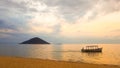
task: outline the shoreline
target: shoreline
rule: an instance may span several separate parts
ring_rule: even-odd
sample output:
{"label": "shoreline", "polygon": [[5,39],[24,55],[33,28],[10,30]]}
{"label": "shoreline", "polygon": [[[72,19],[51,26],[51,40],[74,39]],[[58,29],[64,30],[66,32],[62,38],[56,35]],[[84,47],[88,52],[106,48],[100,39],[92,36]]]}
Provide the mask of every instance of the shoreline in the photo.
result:
{"label": "shoreline", "polygon": [[120,68],[120,66],[118,65],[113,65],[99,64],[84,63],[82,62],[75,62],[63,61],[59,61],[46,59],[32,58],[27,58],[13,57],[8,57],[0,56],[0,68],[79,68],[77,67],[86,68]]}

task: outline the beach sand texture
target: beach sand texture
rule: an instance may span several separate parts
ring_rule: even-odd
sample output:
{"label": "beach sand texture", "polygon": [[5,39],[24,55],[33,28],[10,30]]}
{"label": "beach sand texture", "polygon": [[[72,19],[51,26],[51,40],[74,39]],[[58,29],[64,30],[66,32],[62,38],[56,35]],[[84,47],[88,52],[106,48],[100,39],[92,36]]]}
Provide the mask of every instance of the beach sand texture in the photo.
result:
{"label": "beach sand texture", "polygon": [[24,58],[10,57],[0,57],[0,68],[120,68],[119,66],[108,65],[104,65],[92,64],[84,63],[76,62],[72,62],[60,61],[48,60],[38,59],[28,58]]}

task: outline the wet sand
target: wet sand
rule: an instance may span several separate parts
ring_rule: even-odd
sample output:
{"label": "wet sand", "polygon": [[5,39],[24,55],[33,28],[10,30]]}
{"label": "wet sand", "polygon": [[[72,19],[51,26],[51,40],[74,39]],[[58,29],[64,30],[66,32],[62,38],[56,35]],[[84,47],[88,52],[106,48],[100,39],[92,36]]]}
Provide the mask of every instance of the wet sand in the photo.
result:
{"label": "wet sand", "polygon": [[10,57],[0,57],[0,68],[120,68],[120,66],[106,65],[91,64],[86,63],[74,62],[59,61],[49,60],[38,59],[28,58],[24,58]]}

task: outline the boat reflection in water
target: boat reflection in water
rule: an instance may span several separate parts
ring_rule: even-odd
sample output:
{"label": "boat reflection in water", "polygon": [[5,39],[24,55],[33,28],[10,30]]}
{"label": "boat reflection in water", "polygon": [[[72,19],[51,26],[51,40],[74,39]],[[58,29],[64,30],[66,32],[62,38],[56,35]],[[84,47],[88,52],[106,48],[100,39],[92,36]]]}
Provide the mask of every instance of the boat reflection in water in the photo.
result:
{"label": "boat reflection in water", "polygon": [[81,49],[82,52],[102,52],[102,48],[100,48],[96,45],[92,45],[90,46],[86,46],[86,47]]}

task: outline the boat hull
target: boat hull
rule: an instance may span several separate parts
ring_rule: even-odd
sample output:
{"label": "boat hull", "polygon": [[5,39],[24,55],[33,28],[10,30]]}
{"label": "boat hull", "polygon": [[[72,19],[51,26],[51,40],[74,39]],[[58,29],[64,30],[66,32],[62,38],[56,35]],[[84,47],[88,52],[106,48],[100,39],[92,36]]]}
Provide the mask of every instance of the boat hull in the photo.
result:
{"label": "boat hull", "polygon": [[96,49],[81,49],[82,52],[102,52],[102,48],[98,48]]}

